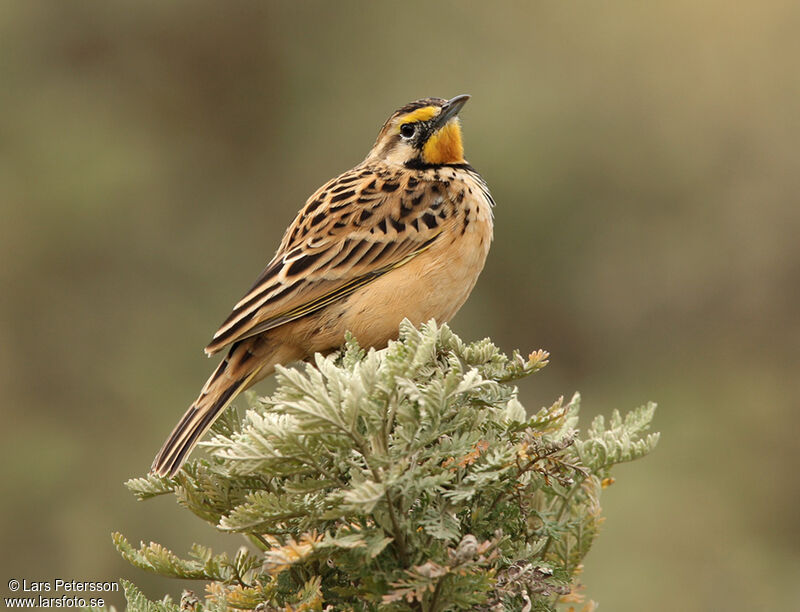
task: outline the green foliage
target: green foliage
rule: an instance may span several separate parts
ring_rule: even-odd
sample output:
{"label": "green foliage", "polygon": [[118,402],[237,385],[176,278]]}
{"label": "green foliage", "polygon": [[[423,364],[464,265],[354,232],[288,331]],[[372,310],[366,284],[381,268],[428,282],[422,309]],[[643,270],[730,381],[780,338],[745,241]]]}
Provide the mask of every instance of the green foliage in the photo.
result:
{"label": "green foliage", "polygon": [[133,585],[125,585],[129,606],[135,610],[309,609],[408,610],[501,609],[553,610],[560,597],[579,602],[577,575],[601,523],[599,495],[614,464],[638,458],[654,448],[659,434],[646,434],[656,406],[649,404],[622,417],[615,411],[608,428],[599,416],[582,438],[576,430],[580,397],[576,394],[567,404],[560,400],[528,418],[511,382],[546,366],[547,353],[505,356],[488,340],[465,345],[448,327],[430,323],[419,330],[404,322],[399,339],[383,351],[365,351],[350,337],[341,351],[298,369],[278,368],[278,390],[269,398],[250,398],[250,408],[241,419],[233,409],[214,427],[209,460],[194,461],[173,480],[149,476],[126,483],[140,500],[173,492],[180,504],[221,530],[246,535],[253,550],[242,549],[232,558],[195,545],[186,561],[156,543],[133,548],[119,533],[114,535],[115,546],[132,565],[164,575],[209,581],[205,601],[186,593],[181,603],[147,601]]}

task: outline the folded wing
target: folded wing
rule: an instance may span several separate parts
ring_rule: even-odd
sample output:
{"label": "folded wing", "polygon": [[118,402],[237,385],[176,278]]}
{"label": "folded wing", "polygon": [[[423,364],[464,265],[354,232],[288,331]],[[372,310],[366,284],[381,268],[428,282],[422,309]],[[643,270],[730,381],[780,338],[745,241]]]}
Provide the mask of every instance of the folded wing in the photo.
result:
{"label": "folded wing", "polygon": [[247,294],[237,303],[229,317],[225,320],[206,349],[207,354],[213,354],[227,345],[311,314],[347,296],[386,273],[408,262],[431,246],[452,214],[452,203],[446,200],[443,189],[431,190],[431,183],[363,167],[358,167],[325,185],[311,197],[287,231],[276,254]]}

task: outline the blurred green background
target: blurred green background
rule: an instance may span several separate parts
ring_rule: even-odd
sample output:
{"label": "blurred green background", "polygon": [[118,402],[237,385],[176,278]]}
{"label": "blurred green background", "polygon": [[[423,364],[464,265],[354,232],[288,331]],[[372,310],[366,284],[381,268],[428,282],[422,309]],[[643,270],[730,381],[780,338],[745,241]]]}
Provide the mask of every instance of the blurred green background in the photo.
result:
{"label": "blurred green background", "polygon": [[201,354],[210,335],[270,258],[288,222],[319,184],[362,160],[388,113],[419,96],[474,95],[462,114],[468,160],[485,176],[497,201],[495,241],[479,285],[452,325],[466,339],[490,336],[506,350],[547,348],[552,365],[520,388],[530,410],[580,389],[585,418],[655,400],[662,442],[652,457],[617,470],[617,483],[603,494],[607,522],[586,564],[587,594],[608,610],[790,610],[800,603],[799,367],[800,327],[800,6],[797,2],[494,2],[490,3],[48,2],[20,0],[0,4],[0,377],[3,425],[0,435],[0,592],[10,578],[134,579],[152,597],[180,593],[181,585],[129,568],[112,549],[109,533],[118,529],[134,541],[154,539],[183,554],[194,540],[234,550],[240,541],[217,534],[167,499],[138,504],[121,483],[141,474],[214,365]]}

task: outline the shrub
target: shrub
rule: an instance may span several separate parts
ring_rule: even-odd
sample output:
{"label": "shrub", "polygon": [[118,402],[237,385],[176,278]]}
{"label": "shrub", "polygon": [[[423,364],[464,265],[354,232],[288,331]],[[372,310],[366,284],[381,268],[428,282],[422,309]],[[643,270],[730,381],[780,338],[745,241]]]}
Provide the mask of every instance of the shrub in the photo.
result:
{"label": "shrub", "polygon": [[577,431],[579,395],[527,415],[512,382],[540,370],[547,362],[547,353],[505,356],[488,339],[466,345],[447,327],[429,323],[418,330],[404,322],[399,339],[383,351],[364,350],[350,337],[341,351],[299,368],[278,368],[278,390],[270,397],[250,400],[243,419],[232,408],[214,426],[212,439],[204,443],[210,458],[192,462],[172,480],[149,475],[126,483],[140,500],[172,492],[181,505],[222,531],[246,536],[250,544],[229,557],[195,544],[186,560],[155,543],[133,547],[122,535],[113,534],[119,552],[135,566],[164,575],[208,581],[203,599],[186,590],[180,602],[147,600],[132,583],[124,583],[130,610],[322,609],[343,610],[448,610],[463,609],[554,610],[557,601],[581,602],[577,577],[601,522],[599,497],[614,464],[642,457],[657,444],[658,433],[646,434],[656,406],[651,403],[622,416],[615,411],[609,423],[599,416],[582,436]]}

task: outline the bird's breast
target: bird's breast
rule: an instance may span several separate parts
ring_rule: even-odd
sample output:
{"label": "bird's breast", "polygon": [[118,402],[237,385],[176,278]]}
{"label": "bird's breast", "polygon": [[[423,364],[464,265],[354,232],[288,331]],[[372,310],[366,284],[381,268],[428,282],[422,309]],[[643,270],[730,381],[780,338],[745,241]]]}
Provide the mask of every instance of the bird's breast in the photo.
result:
{"label": "bird's breast", "polygon": [[[464,185],[464,197],[460,199],[450,218],[441,226],[442,231],[429,248],[406,263],[377,279],[347,298],[332,315],[343,329],[349,329],[362,345],[381,347],[396,336],[400,322],[406,318],[417,326],[433,318],[442,323],[450,320],[464,303],[472,290],[483,267],[491,244],[493,228],[490,202],[481,189]],[[443,197],[457,198],[450,189]]]}

